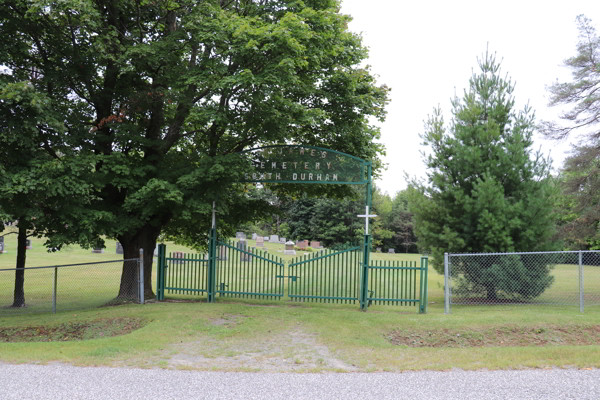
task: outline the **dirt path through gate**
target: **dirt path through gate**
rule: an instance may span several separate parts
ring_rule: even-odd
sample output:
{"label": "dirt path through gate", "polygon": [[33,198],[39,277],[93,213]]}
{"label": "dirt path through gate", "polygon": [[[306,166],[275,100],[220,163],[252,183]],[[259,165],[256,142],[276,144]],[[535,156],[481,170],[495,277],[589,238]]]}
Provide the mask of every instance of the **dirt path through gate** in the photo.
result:
{"label": "dirt path through gate", "polygon": [[[275,334],[266,338],[260,338],[254,341],[247,341],[236,343],[230,341],[220,342],[213,340],[203,340],[173,345],[163,351],[163,355],[171,355],[167,359],[167,367],[176,369],[207,370],[215,368],[221,371],[291,372],[296,371],[327,370],[343,372],[359,371],[357,367],[345,363],[334,356],[327,346],[318,343],[316,335],[305,332],[299,329]],[[235,324],[235,318],[215,320],[212,324]]]}

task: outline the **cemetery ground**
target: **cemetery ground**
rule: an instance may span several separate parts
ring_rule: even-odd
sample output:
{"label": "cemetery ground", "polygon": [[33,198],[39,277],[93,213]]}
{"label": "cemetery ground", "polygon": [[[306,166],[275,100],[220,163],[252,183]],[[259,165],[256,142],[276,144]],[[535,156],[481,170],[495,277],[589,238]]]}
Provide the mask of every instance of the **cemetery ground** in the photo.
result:
{"label": "cemetery ground", "polygon": [[[429,267],[429,314],[419,315],[415,307],[371,306],[366,313],[359,311],[357,304],[330,304],[222,298],[212,305],[196,297],[170,295],[165,303],[152,301],[145,305],[129,304],[50,313],[7,314],[0,308],[0,363],[63,363],[80,366],[102,366],[196,370],[289,372],[444,370],[459,368],[467,370],[569,367],[600,368],[600,306],[586,307],[584,314],[579,313],[579,307],[499,304],[495,306],[453,306],[451,315],[444,315],[443,296],[443,278]],[[33,239],[33,249],[28,251],[27,266],[53,265],[117,259],[114,242],[108,241],[105,254],[95,254],[75,246],[49,255],[42,246],[42,239]],[[10,244],[10,234],[7,238],[6,254],[0,255],[0,268],[14,268],[15,246]],[[420,255],[374,254],[375,259],[419,260]],[[276,250],[284,246],[267,243],[265,248],[282,257]],[[167,251],[190,251],[180,246],[168,244]],[[92,276],[93,281],[102,280],[102,276]],[[98,299],[90,299],[90,305],[98,303]],[[118,288],[113,282],[113,297]],[[98,297],[92,290],[89,297]]]}

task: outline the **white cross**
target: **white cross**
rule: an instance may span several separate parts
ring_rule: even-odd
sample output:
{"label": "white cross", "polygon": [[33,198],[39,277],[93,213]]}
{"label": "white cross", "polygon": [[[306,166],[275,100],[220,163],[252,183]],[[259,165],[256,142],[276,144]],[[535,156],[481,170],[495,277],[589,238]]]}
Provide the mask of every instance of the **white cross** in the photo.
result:
{"label": "white cross", "polygon": [[357,215],[358,217],[365,218],[365,235],[368,235],[369,233],[369,218],[373,218],[378,216],[377,215],[371,214],[369,214],[369,207],[367,204],[366,209],[366,211],[364,215]]}

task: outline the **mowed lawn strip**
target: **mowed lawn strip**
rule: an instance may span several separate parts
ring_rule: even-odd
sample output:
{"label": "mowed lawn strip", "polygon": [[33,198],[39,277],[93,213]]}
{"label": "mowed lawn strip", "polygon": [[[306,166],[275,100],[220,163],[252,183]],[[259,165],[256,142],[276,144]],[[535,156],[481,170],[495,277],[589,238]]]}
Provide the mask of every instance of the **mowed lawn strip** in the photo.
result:
{"label": "mowed lawn strip", "polygon": [[[391,338],[399,332],[422,335],[464,332],[465,336],[497,331],[527,332],[542,329],[551,336],[549,329],[564,329],[563,334],[584,335],[597,329],[600,323],[600,309],[591,309],[580,315],[576,307],[520,306],[468,307],[452,315],[443,315],[443,305],[432,304],[428,315],[418,315],[413,307],[372,307],[366,314],[349,305],[305,304],[244,300],[228,300],[210,304],[203,302],[171,302],[109,307],[77,312],[0,317],[0,328],[25,328],[33,326],[51,327],[69,323],[87,323],[110,319],[134,318],[143,321],[140,328],[124,335],[76,341],[0,343],[0,361],[13,363],[32,362],[63,362],[75,365],[97,365],[171,368],[170,359],[190,351],[209,362],[195,367],[193,363],[188,369],[236,370],[235,366],[223,366],[220,360],[253,357],[264,361],[270,358],[298,359],[300,349],[291,339],[300,333],[314,339],[314,344],[326,347],[331,355],[353,370],[362,371],[444,370],[452,368],[477,369],[568,367],[600,367],[600,346],[581,340],[574,345],[539,343],[523,343],[507,346],[498,339],[498,346],[493,346],[493,337],[486,338],[486,346],[463,346],[412,347]],[[272,341],[279,343],[277,352],[261,353]],[[325,366],[310,371],[325,371],[333,369]],[[257,362],[255,370],[261,370],[261,364]]]}

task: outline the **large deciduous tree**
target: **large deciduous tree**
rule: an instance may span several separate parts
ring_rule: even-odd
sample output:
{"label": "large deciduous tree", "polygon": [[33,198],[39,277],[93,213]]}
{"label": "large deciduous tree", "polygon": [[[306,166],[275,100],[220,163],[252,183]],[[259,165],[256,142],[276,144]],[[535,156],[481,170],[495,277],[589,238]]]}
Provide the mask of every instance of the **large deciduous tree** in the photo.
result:
{"label": "large deciduous tree", "polygon": [[[549,183],[550,162],[531,151],[535,117],[528,107],[518,113],[514,110],[513,83],[500,75],[500,65],[492,54],[486,53],[479,61],[479,72],[473,74],[462,99],[455,98],[452,103],[453,120],[446,130],[440,108],[436,109],[425,123],[424,144],[432,150],[425,160],[429,171],[427,184],[411,181],[411,211],[414,215],[415,230],[421,249],[431,251],[433,257],[432,264],[439,273],[443,271],[444,252],[507,252],[547,250],[554,226],[552,211],[552,189]],[[527,261],[511,265],[518,271],[510,273],[506,265],[481,264],[465,267],[453,266],[453,272],[463,273],[470,288],[487,294],[488,299],[496,299],[498,295],[534,297],[543,292],[553,281],[546,264]]]}
{"label": "large deciduous tree", "polygon": [[[151,296],[152,255],[158,234],[187,235],[202,240],[209,225],[212,202],[217,200],[221,220],[230,226],[258,214],[257,202],[244,193],[243,186],[234,184],[248,164],[235,153],[256,144],[290,143],[321,145],[376,162],[383,147],[372,142],[380,133],[367,119],[372,116],[383,120],[388,88],[377,85],[368,70],[357,66],[368,56],[359,36],[346,31],[349,17],[340,14],[338,0],[185,0],[175,1],[91,0],[0,0],[0,51],[5,66],[14,73],[36,70],[40,77],[32,84],[50,100],[64,126],[51,130],[42,147],[54,158],[76,157],[92,166],[96,194],[87,208],[95,211],[81,223],[93,227],[94,234],[117,238],[122,243],[126,259],[138,256],[139,248],[144,248],[146,295]],[[124,265],[120,296],[129,296],[133,289],[135,271]],[[62,154],[54,149],[67,146],[73,153]]]}
{"label": "large deciduous tree", "polygon": [[568,138],[574,133],[580,133],[578,144],[574,146],[563,167],[561,180],[563,192],[566,197],[561,203],[561,207],[567,207],[569,211],[559,231],[561,238],[574,248],[597,248],[600,244],[600,131],[598,127],[600,120],[600,39],[591,20],[583,15],[578,15],[577,20],[579,35],[576,55],[565,60],[565,66],[571,69],[573,78],[571,82],[554,82],[548,89],[551,95],[549,106],[571,106],[559,116],[565,123],[547,122],[542,123],[543,133],[550,138],[560,140]]}
{"label": "large deciduous tree", "polygon": [[[89,198],[91,186],[71,177],[90,173],[91,166],[65,162],[50,155],[43,147],[49,136],[48,132],[61,125],[50,106],[51,102],[45,95],[36,91],[32,82],[20,81],[19,73],[12,75],[0,75],[0,222],[18,220],[18,231],[15,284],[12,307],[25,306],[24,284],[26,260],[26,239],[31,236],[44,236],[48,239],[46,245],[52,248],[60,248],[62,244],[73,242],[85,243],[91,236],[83,234],[76,210]],[[62,151],[65,155],[70,150],[63,147]],[[0,233],[4,228],[3,222],[0,226]]]}

